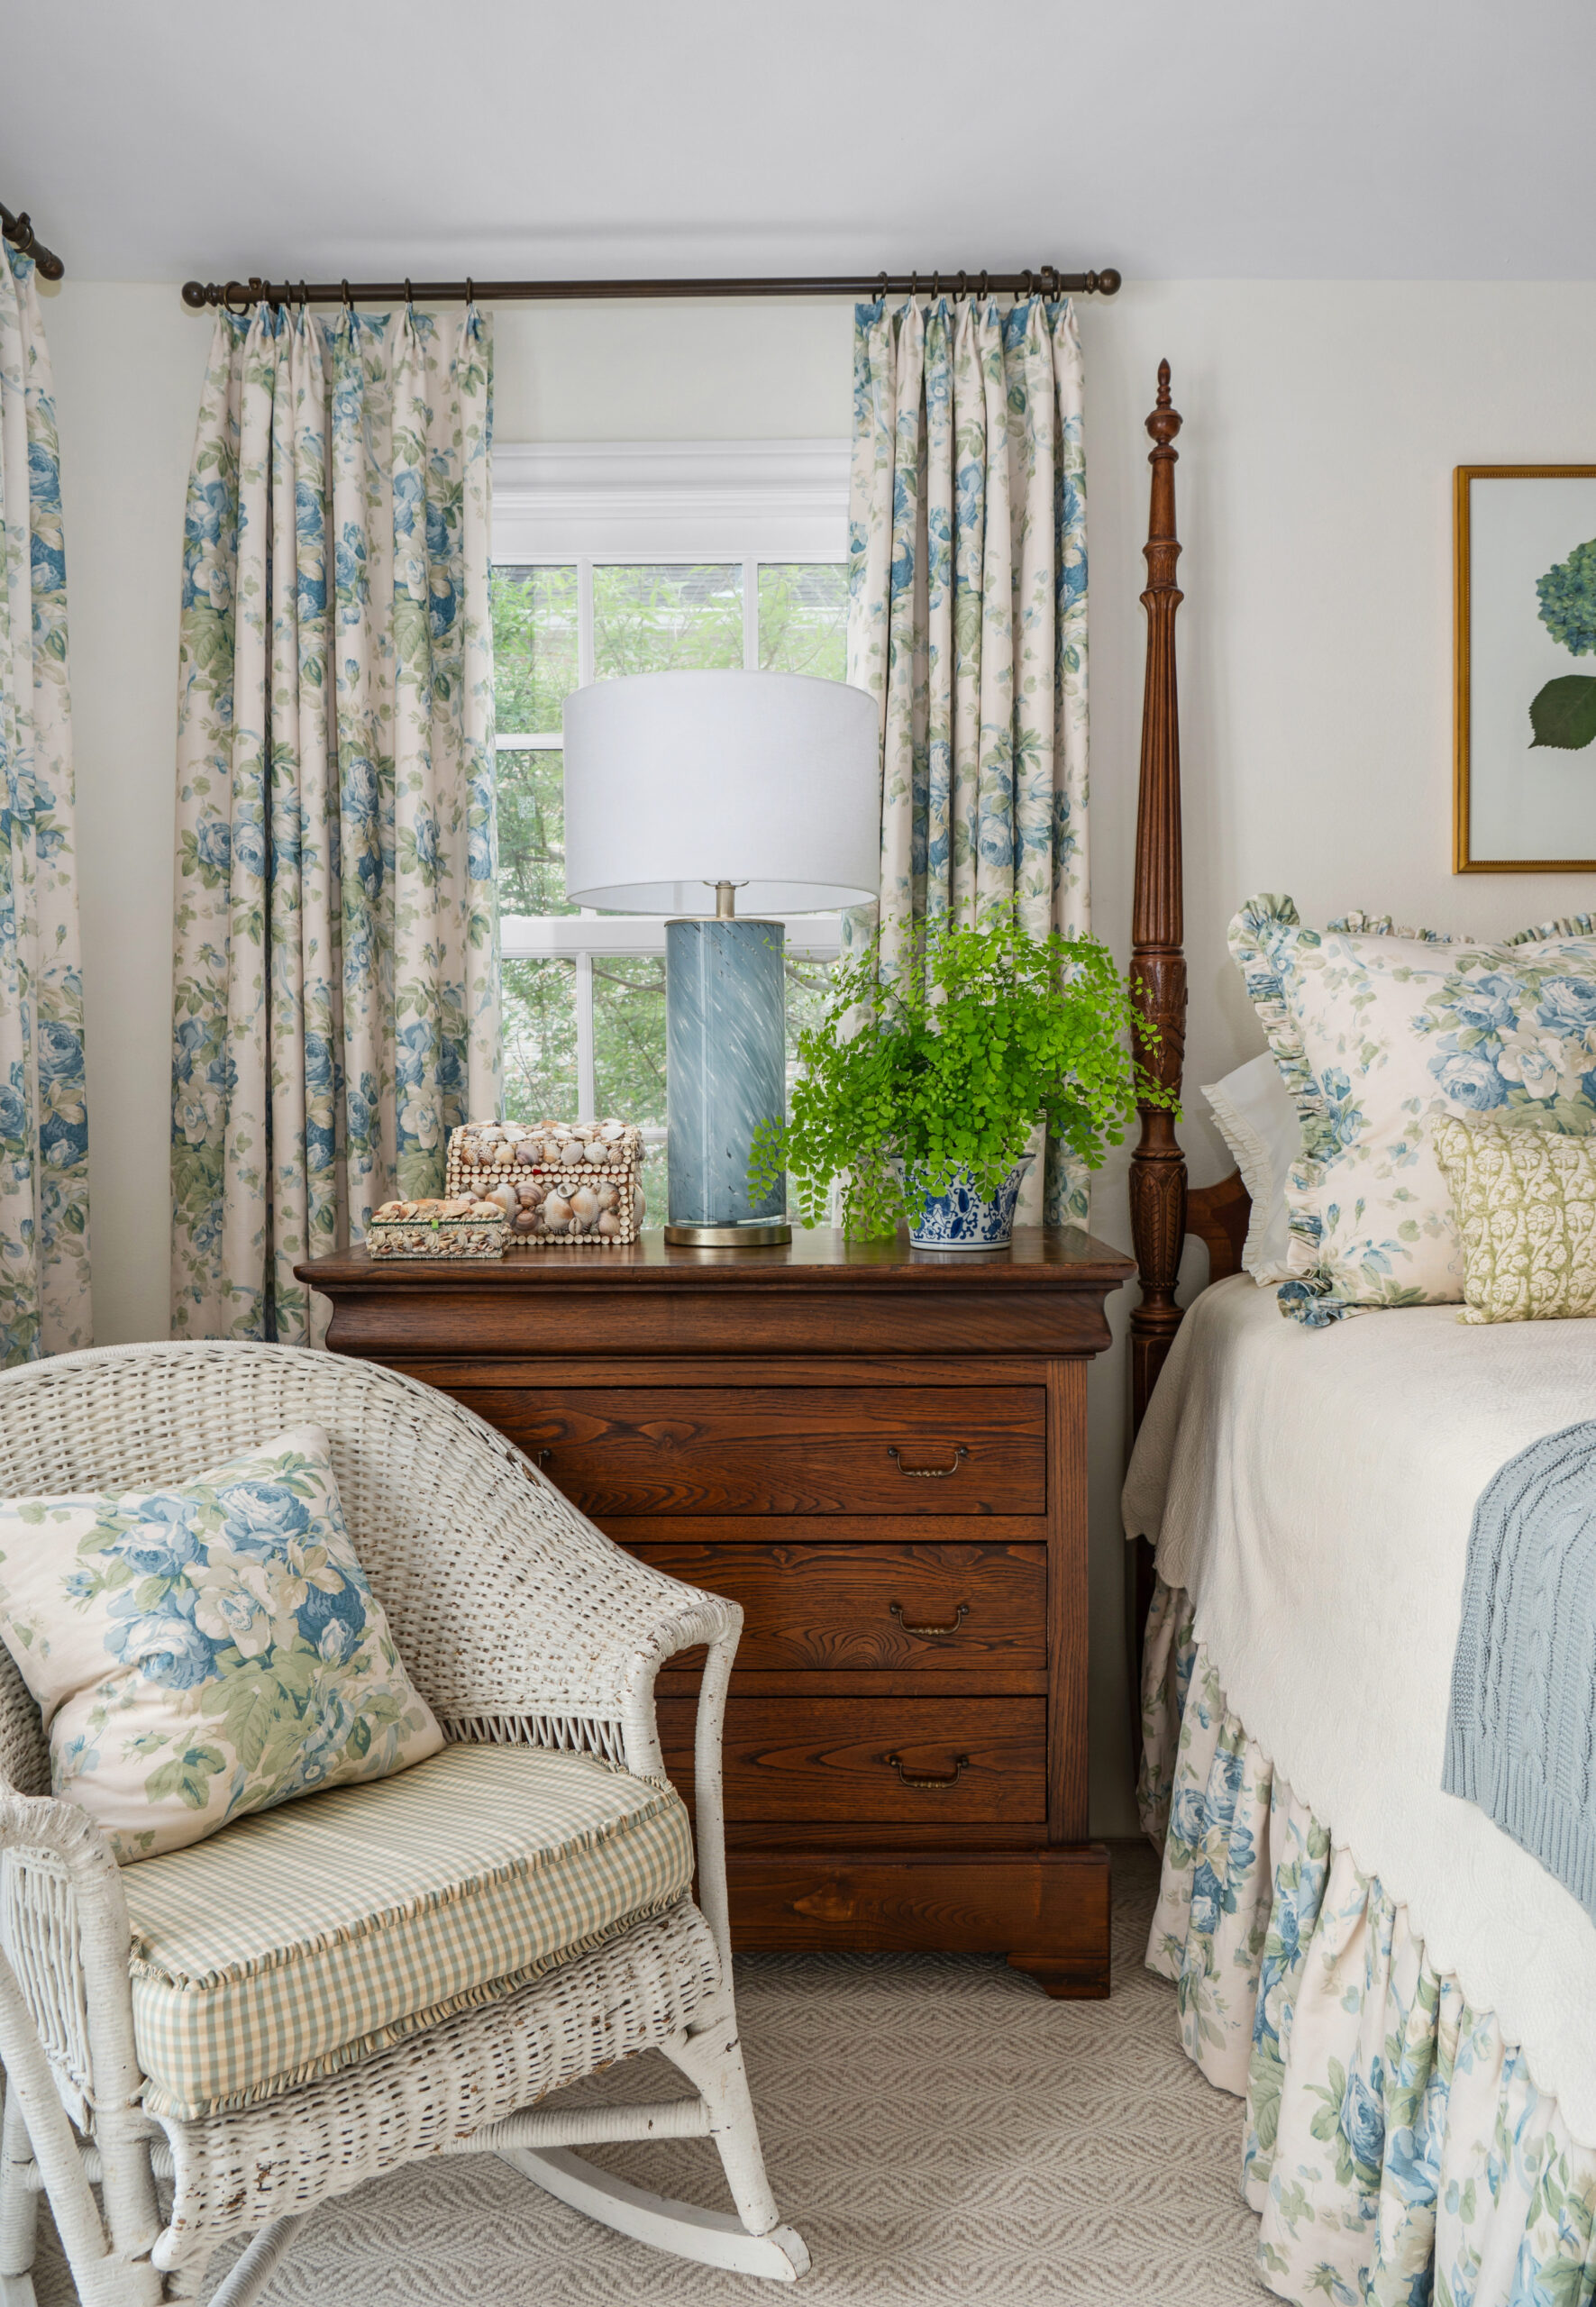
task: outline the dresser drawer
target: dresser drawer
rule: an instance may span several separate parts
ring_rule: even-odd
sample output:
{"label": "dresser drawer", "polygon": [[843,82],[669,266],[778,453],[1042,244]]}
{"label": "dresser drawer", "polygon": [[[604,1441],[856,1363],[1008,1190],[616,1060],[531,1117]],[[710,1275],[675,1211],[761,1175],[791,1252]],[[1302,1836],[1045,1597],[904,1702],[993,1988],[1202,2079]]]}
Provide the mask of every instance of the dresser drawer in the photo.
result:
{"label": "dresser drawer", "polygon": [[627,1516],[872,1513],[878,1515],[1040,1514],[1045,1509],[1045,1392],[1042,1387],[880,1387],[867,1394],[853,1387],[724,1386],[713,1388],[544,1389],[456,1388],[459,1398],[541,1462],[565,1495],[602,1523]]}
{"label": "dresser drawer", "polygon": [[[739,1698],[728,1701],[723,1752],[725,1815],[731,1822],[830,1822],[924,1825],[929,1834],[945,1823],[1040,1824],[1045,1820],[1045,1701],[1042,1699]],[[667,1773],[684,1794],[692,1796],[695,1700],[667,1697],[657,1709]]]}
{"label": "dresser drawer", "polygon": [[1043,1543],[842,1542],[781,1543],[634,1541],[616,1527],[629,1551],[671,1576],[738,1600],[746,1614],[736,1664],[745,1671],[911,1670],[917,1673],[967,1673],[983,1667],[1045,1671],[1046,1549]]}

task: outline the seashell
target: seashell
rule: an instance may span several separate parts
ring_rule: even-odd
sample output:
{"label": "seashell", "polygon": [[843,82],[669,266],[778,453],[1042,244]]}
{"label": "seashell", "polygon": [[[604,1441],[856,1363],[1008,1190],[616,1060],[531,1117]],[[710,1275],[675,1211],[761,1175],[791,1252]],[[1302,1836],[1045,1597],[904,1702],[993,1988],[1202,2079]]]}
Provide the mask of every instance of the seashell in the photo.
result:
{"label": "seashell", "polygon": [[517,1207],[515,1190],[511,1184],[497,1184],[485,1198],[493,1203],[506,1216],[513,1216]]}
{"label": "seashell", "polygon": [[540,1198],[536,1185],[529,1179],[522,1179],[516,1184],[515,1189],[519,1205],[524,1208],[534,1208]]}
{"label": "seashell", "polygon": [[595,1190],[598,1208],[602,1210],[613,1208],[617,1201],[617,1190],[613,1182],[606,1180],[599,1182]]}
{"label": "seashell", "polygon": [[515,1147],[515,1158],[520,1164],[532,1165],[537,1162],[541,1154],[541,1147],[535,1140],[523,1138]]}
{"label": "seashell", "polygon": [[528,1235],[534,1231],[538,1222],[535,1210],[527,1208],[518,1210],[514,1222],[514,1230],[518,1235]]}
{"label": "seashell", "polygon": [[508,1166],[514,1160],[513,1150],[506,1144],[501,1144],[494,1148],[493,1160],[495,1166]]}
{"label": "seashell", "polygon": [[591,1188],[584,1185],[578,1188],[570,1199],[574,1220],[584,1229],[589,1227],[599,1213],[598,1194]]}
{"label": "seashell", "polygon": [[493,1144],[500,1141],[505,1134],[497,1124],[479,1125],[477,1130],[478,1142],[484,1144]]}
{"label": "seashell", "polygon": [[562,1166],[573,1166],[580,1163],[583,1158],[583,1147],[580,1140],[568,1137],[560,1143],[555,1157]]}
{"label": "seashell", "polygon": [[619,1236],[622,1230],[621,1221],[612,1209],[600,1212],[595,1229],[600,1236],[612,1238]]}
{"label": "seashell", "polygon": [[613,1143],[621,1139],[625,1135],[625,1126],[617,1120],[607,1120],[599,1125],[599,1135],[605,1141]]}
{"label": "seashell", "polygon": [[640,1179],[634,1189],[634,1221],[640,1225],[647,1208],[646,1199]]}
{"label": "seashell", "polygon": [[543,1224],[550,1232],[563,1233],[569,1228],[572,1214],[571,1204],[559,1191],[550,1190],[543,1204],[541,1213]]}
{"label": "seashell", "polygon": [[601,1139],[587,1141],[583,1150],[583,1158],[588,1164],[603,1164],[610,1159],[609,1150]]}
{"label": "seashell", "polygon": [[501,1203],[497,1200],[480,1199],[470,1204],[470,1214],[473,1218],[484,1220],[499,1218],[504,1213]]}

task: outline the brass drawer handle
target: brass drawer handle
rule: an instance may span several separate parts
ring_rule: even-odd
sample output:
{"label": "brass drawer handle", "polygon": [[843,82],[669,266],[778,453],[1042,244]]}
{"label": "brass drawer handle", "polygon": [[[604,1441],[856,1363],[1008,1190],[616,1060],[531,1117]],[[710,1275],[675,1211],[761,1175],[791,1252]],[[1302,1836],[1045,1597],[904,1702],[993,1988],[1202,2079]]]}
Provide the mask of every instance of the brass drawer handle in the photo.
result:
{"label": "brass drawer handle", "polygon": [[896,1619],[906,1634],[916,1637],[947,1637],[956,1634],[969,1614],[969,1605],[962,1601],[957,1604],[955,1619],[950,1624],[912,1624],[905,1619],[901,1604],[896,1600],[889,1602],[889,1614]]}
{"label": "brass drawer handle", "polygon": [[930,1775],[914,1774],[906,1770],[900,1755],[895,1752],[882,1757],[885,1763],[895,1767],[901,1784],[907,1788],[927,1791],[942,1790],[953,1786],[970,1764],[970,1757],[966,1755],[956,1756],[952,1773],[944,1775]]}
{"label": "brass drawer handle", "polygon": [[954,1474],[969,1454],[966,1445],[955,1445],[953,1464],[942,1466],[912,1466],[903,1463],[898,1445],[888,1445],[889,1454],[897,1464],[899,1473],[914,1478],[938,1479],[948,1478]]}

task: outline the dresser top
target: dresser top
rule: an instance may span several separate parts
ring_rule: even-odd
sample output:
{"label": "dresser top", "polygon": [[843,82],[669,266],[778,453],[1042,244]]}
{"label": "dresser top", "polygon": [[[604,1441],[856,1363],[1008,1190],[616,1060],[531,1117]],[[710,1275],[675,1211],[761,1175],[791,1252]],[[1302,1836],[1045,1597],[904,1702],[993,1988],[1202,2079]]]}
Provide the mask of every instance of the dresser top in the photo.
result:
{"label": "dresser top", "polygon": [[981,1253],[924,1251],[911,1247],[906,1232],[890,1240],[849,1240],[836,1228],[795,1228],[790,1244],[768,1248],[701,1249],[667,1245],[661,1230],[645,1231],[636,1242],[619,1248],[510,1248],[501,1260],[373,1260],[362,1247],[296,1265],[296,1278],[335,1298],[342,1287],[424,1289],[431,1285],[519,1291],[557,1281],[563,1289],[623,1290],[700,1288],[774,1281],[826,1290],[897,1288],[949,1292],[970,1287],[980,1292],[1075,1290],[1098,1292],[1118,1286],[1135,1271],[1133,1260],[1076,1228],[1016,1227],[1010,1251]]}

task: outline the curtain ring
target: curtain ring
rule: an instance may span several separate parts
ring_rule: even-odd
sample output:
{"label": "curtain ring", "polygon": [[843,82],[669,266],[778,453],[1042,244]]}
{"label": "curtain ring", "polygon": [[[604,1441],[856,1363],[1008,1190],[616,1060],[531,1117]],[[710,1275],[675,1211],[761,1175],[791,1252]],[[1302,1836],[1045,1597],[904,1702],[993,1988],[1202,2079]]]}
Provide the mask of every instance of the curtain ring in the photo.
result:
{"label": "curtain ring", "polygon": [[1027,268],[1023,277],[1023,295],[1027,300],[1033,293],[1033,276],[1031,269]]}
{"label": "curtain ring", "polygon": [[889,291],[889,276],[884,268],[879,275],[878,300],[884,305]]}
{"label": "curtain ring", "polygon": [[911,280],[909,295],[911,302],[916,302],[919,294],[917,281],[917,268],[914,268],[911,272]]}
{"label": "curtain ring", "polygon": [[35,233],[27,211],[16,215],[8,236],[22,255],[31,253],[35,242]]}
{"label": "curtain ring", "polygon": [[414,314],[414,298],[411,279],[406,275],[405,282],[406,299],[406,305],[412,315]]}
{"label": "curtain ring", "polygon": [[309,301],[308,289],[306,281],[302,278],[300,287],[300,300],[302,312],[307,312]]}
{"label": "curtain ring", "polygon": [[983,302],[988,300],[990,295],[988,269],[983,268],[980,278],[980,294]]}
{"label": "curtain ring", "polygon": [[930,293],[934,301],[939,300],[941,295],[940,285],[940,269],[934,270],[933,283]]}
{"label": "curtain ring", "polygon": [[350,287],[346,278],[341,280],[342,300],[345,310],[352,312],[352,304]]}
{"label": "curtain ring", "polygon": [[471,277],[468,276],[466,281],[466,298],[468,305],[474,305],[475,299],[474,284]]}
{"label": "curtain ring", "polygon": [[[221,302],[231,317],[240,318],[247,316],[250,292],[245,284],[231,279],[223,286]],[[235,290],[246,300],[242,309],[235,311],[231,299]]]}
{"label": "curtain ring", "polygon": [[957,300],[962,303],[967,301],[968,294],[967,278],[965,269],[961,268],[958,277]]}

